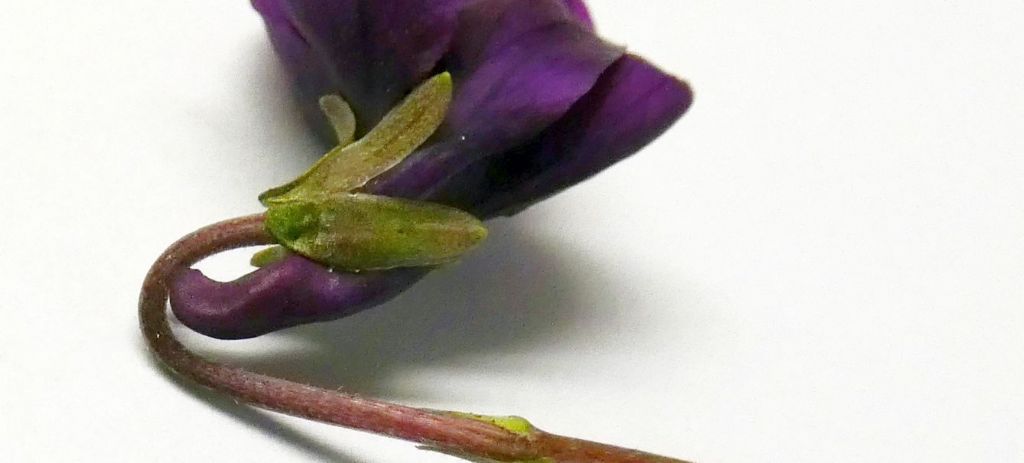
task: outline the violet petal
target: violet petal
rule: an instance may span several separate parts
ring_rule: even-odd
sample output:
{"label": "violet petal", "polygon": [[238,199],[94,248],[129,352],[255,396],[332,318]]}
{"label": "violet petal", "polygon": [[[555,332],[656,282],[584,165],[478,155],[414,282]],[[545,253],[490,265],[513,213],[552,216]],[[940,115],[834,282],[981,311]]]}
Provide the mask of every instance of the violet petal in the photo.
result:
{"label": "violet petal", "polygon": [[385,302],[396,296],[426,274],[427,270],[420,268],[397,269],[385,272],[345,273],[332,273],[319,264],[298,256],[290,257],[231,282],[224,283],[211,280],[197,270],[189,270],[178,276],[170,287],[170,302],[176,317],[187,326],[205,335],[221,339],[237,339],[250,338],[295,325],[330,320],[350,315]]}
{"label": "violet petal", "polygon": [[[622,49],[608,44],[591,33],[560,3],[540,0],[484,0],[465,9],[460,15],[452,53],[444,61],[455,79],[455,95],[446,122],[434,144],[420,150],[391,171],[371,182],[366,190],[378,194],[429,199],[464,169],[481,160],[528,142],[566,114],[572,106],[590,90],[607,68],[622,56]],[[450,204],[461,208],[466,204]]]}
{"label": "violet petal", "polygon": [[532,143],[481,164],[452,180],[448,190],[438,195],[442,202],[467,205],[480,216],[511,215],[536,202],[584,180],[641,149],[668,129],[691,105],[693,97],[691,90],[685,83],[661,71],[639,57],[627,54],[605,73],[593,90],[580,100],[564,118],[550,127]]}
{"label": "violet petal", "polygon": [[594,29],[594,23],[584,0],[563,0],[566,5],[574,15],[591,29]]}
{"label": "violet petal", "polygon": [[358,119],[358,133],[365,133],[412,88],[429,77],[448,48],[454,31],[456,15],[466,0],[434,0],[427,2],[416,0],[252,0],[254,7],[263,15],[269,34],[284,65],[296,80],[296,89],[300,103],[308,120],[324,135],[329,133],[316,103],[321,96],[339,92],[352,106]]}

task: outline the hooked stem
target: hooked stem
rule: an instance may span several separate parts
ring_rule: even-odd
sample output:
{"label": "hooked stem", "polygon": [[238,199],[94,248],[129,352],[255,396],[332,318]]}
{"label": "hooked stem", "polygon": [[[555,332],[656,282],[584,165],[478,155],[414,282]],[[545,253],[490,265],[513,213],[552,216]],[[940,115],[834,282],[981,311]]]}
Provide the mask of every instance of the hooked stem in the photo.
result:
{"label": "hooked stem", "polygon": [[205,257],[234,248],[271,244],[276,242],[265,229],[265,214],[257,214],[214,224],[191,233],[170,246],[154,263],[144,280],[139,301],[139,313],[141,328],[150,349],[170,371],[247,404],[286,414],[411,441],[455,455],[509,462],[552,463],[686,463],[679,460],[547,433],[518,418],[500,419],[414,408],[331,390],[323,389],[214,362],[194,354],[176,339],[170,328],[167,315],[168,283],[174,276]]}

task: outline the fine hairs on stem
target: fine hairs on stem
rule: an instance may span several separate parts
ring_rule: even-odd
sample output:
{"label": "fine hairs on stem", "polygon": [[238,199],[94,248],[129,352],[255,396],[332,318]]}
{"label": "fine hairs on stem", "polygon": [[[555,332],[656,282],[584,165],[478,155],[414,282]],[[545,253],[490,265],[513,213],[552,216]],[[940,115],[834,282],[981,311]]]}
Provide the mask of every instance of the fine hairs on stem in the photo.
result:
{"label": "fine hairs on stem", "polygon": [[139,300],[139,313],[141,328],[149,347],[165,366],[174,373],[247,404],[286,414],[411,441],[453,454],[478,459],[509,462],[558,463],[686,463],[679,460],[636,451],[547,433],[518,418],[498,419],[448,412],[419,409],[310,386],[233,367],[207,360],[191,352],[174,337],[167,319],[168,283],[174,276],[207,256],[240,247],[274,244],[276,240],[265,230],[265,214],[257,214],[214,224],[187,235],[169,247],[155,262],[145,278]]}

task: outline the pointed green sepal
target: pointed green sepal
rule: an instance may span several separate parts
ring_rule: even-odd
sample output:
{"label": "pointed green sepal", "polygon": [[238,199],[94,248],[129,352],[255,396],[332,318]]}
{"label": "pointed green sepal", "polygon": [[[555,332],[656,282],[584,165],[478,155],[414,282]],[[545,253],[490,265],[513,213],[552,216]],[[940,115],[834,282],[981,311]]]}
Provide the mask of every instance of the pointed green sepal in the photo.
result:
{"label": "pointed green sepal", "polygon": [[401,267],[430,266],[451,262],[478,245],[488,234],[480,220],[465,212],[437,204],[365,194],[342,193],[338,194],[276,200],[270,204],[266,221],[267,230],[283,245],[296,253],[336,269],[348,271],[379,270]]}
{"label": "pointed green sepal", "polygon": [[397,165],[430,137],[443,122],[452,96],[452,79],[450,73],[442,73],[419,86],[394,109],[385,116],[380,123],[363,138],[347,146],[335,148],[313,165],[311,169],[294,181],[281,187],[272,189],[260,195],[259,199],[265,205],[324,194],[335,194],[352,191]]}
{"label": "pointed green sepal", "polygon": [[354,141],[357,127],[355,114],[348,103],[341,96],[335,95],[327,95],[320,98],[319,105],[326,118],[327,118],[336,136],[338,146],[343,147],[347,146]]}
{"label": "pointed green sepal", "polygon": [[253,267],[262,268],[278,262],[292,254],[288,249],[282,246],[273,246],[254,254],[250,260],[250,263]]}

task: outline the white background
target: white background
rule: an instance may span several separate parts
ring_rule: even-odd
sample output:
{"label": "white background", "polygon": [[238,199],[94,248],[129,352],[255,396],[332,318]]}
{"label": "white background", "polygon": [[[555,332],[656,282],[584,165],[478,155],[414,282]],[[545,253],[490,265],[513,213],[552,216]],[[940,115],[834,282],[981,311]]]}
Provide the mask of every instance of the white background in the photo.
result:
{"label": "white background", "polygon": [[[1024,462],[1024,28],[1024,4],[1018,1],[653,1],[593,0],[601,32],[694,84],[696,106],[670,133],[626,163],[511,220],[494,221],[487,245],[459,265],[436,273],[395,302],[353,318],[245,342],[223,343],[186,335],[190,344],[217,358],[328,387],[339,387],[426,407],[526,416],[545,429],[705,462]],[[201,225],[258,210],[255,194],[298,173],[319,153],[296,118],[257,16],[244,1],[5,1],[0,22],[0,452],[2,461],[247,462],[455,462],[405,443],[251,410],[174,384],[151,363],[137,331],[135,304],[140,281],[152,259],[173,239]],[[242,272],[243,255],[232,255],[204,266],[223,279]]]}

